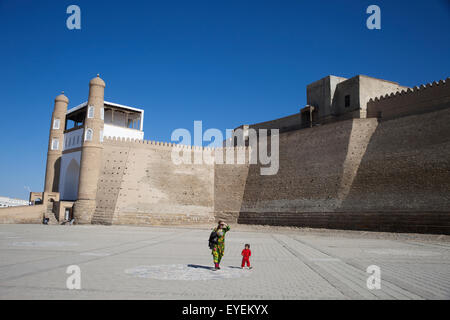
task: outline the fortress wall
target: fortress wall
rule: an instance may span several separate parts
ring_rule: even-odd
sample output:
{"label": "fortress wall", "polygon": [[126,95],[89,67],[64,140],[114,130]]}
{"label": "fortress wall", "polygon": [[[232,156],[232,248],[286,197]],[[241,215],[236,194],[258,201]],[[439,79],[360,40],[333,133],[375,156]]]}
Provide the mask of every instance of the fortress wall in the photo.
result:
{"label": "fortress wall", "polygon": [[259,175],[259,165],[250,165],[238,221],[242,223],[303,226],[308,227],[386,231],[440,233],[450,234],[450,130],[450,108],[441,110],[409,116],[378,123],[377,119],[354,119],[287,133],[280,134],[280,170],[276,176],[263,176]]}
{"label": "fortress wall", "polygon": [[[277,174],[264,176],[260,174],[260,165],[250,165],[242,201],[241,212],[315,212],[320,211],[325,212],[334,211],[339,201],[341,178],[344,172],[344,163],[347,157],[349,140],[356,122],[352,119],[327,125],[283,133],[279,137],[279,170]],[[371,120],[367,119],[361,122],[369,128],[376,126],[376,119]],[[361,130],[365,129],[361,125]]]}
{"label": "fortress wall", "polygon": [[244,149],[246,159],[244,164],[238,164],[238,150],[243,150],[238,148],[226,148],[217,150],[217,152],[222,152],[222,159],[226,160],[226,152],[232,150],[234,151],[234,156],[230,157],[233,161],[234,164],[227,164],[224,160],[222,164],[215,164],[214,169],[214,209],[216,220],[224,220],[230,223],[236,223],[237,221],[242,204],[245,187],[249,168],[248,159],[249,154],[248,149]]}
{"label": "fortress wall", "polygon": [[295,114],[284,117],[268,121],[249,125],[249,128],[256,129],[254,130],[265,129],[279,129],[281,133],[282,132],[287,131],[299,129],[301,126],[301,116],[300,112]]}
{"label": "fortress wall", "polygon": [[384,119],[391,119],[399,117],[433,111],[448,108],[450,107],[450,77],[445,80],[442,80],[417,87],[396,92],[372,99],[371,98],[367,104],[367,117],[378,117]]}
{"label": "fortress wall", "polygon": [[0,208],[0,223],[5,224],[40,224],[42,223],[47,206],[42,204],[41,205],[25,206],[19,206],[4,208]]}
{"label": "fortress wall", "polygon": [[192,160],[195,153],[211,152],[211,149],[195,147],[182,147],[166,143],[159,143],[151,141],[104,139],[103,167],[99,181],[97,195],[97,208],[93,219],[93,223],[118,224],[135,224],[144,225],[196,223],[210,222],[214,220],[214,188],[214,166],[210,164],[184,164],[176,165],[172,162],[171,155],[173,149],[187,151]]}
{"label": "fortress wall", "polygon": [[356,211],[364,209],[372,211],[388,211],[393,212],[398,210],[420,212],[450,212],[450,108],[442,110],[380,122],[372,136],[348,195],[341,204],[340,209],[347,211]]}

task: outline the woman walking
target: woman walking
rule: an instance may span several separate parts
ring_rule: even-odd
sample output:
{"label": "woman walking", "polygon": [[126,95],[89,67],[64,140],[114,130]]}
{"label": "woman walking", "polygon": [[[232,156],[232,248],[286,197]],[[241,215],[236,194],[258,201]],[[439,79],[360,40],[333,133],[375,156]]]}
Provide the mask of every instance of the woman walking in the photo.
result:
{"label": "woman walking", "polygon": [[225,235],[230,229],[230,227],[223,221],[219,221],[218,226],[212,231],[215,232],[217,236],[217,239],[214,243],[212,247],[212,251],[213,259],[215,266],[215,270],[221,269],[219,265],[222,258],[224,254],[225,248]]}

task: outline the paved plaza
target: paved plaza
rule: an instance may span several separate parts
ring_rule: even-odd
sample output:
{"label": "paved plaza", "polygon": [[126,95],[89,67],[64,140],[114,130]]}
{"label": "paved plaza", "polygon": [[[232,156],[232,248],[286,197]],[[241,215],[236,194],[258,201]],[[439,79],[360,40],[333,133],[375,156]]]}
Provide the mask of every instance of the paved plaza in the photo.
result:
{"label": "paved plaza", "polygon": [[[207,243],[210,231],[206,226],[189,227],[68,226],[29,225],[0,225],[0,299],[360,299],[450,299],[450,242],[448,236],[403,235],[363,232],[353,232],[242,226],[232,226],[226,237],[226,249],[221,271],[211,271],[212,259]],[[70,265],[80,266],[81,274],[81,290],[69,290],[66,285],[67,278],[72,275],[65,273]],[[381,289],[368,290],[367,279],[371,275],[365,271],[371,265],[377,265],[381,271]],[[251,243],[253,270],[240,270],[240,254],[245,243]]]}

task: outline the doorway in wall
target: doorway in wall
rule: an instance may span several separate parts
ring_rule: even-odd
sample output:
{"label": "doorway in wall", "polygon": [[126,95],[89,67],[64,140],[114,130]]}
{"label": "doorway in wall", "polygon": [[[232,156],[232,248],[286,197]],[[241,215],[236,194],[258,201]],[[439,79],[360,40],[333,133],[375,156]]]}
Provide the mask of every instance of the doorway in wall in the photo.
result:
{"label": "doorway in wall", "polygon": [[74,158],[70,162],[65,174],[64,183],[63,195],[62,196],[64,200],[76,200],[78,195],[78,184],[80,167],[78,163]]}

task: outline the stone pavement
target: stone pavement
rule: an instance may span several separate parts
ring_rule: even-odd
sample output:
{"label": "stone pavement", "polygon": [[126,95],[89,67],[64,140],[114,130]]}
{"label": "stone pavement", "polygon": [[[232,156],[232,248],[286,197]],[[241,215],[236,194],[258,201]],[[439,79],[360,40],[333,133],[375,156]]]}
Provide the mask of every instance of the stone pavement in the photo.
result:
{"label": "stone pavement", "polygon": [[[195,227],[62,226],[30,225],[0,225],[0,299],[450,299],[450,242],[448,237],[355,232],[318,231],[287,228],[255,228],[243,226],[233,226],[226,239],[226,251],[220,271],[211,271],[212,258],[207,245],[210,229],[201,226]],[[66,288],[67,268],[72,264],[81,268],[81,290],[70,290]],[[366,270],[371,264],[381,267],[381,290],[368,290],[366,283],[369,275]],[[251,259],[254,268],[250,270],[240,270],[240,253],[245,243],[250,243],[253,255]]]}

